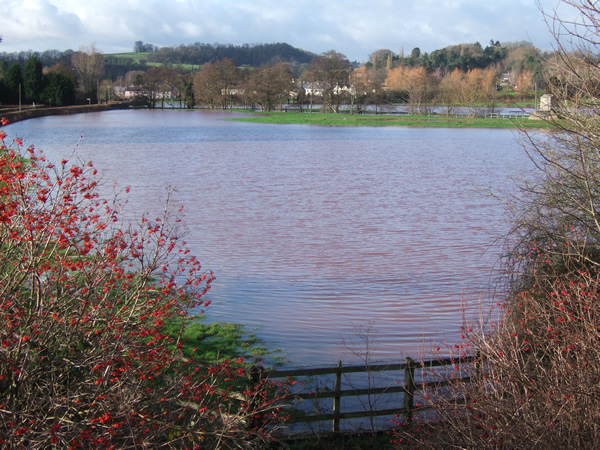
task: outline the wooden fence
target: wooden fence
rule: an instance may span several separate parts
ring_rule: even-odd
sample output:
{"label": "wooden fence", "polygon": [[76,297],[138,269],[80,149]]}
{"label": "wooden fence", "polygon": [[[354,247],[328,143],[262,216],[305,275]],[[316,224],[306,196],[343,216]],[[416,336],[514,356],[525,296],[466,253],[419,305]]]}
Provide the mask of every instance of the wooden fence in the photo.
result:
{"label": "wooden fence", "polygon": [[[446,368],[457,365],[459,361],[450,358],[426,361],[418,363],[407,357],[405,363],[368,365],[344,366],[339,361],[337,367],[283,370],[272,370],[266,374],[270,379],[287,378],[297,380],[303,378],[313,379],[320,377],[333,376],[333,388],[324,390],[312,389],[308,391],[304,390],[293,393],[292,397],[299,400],[308,400],[319,401],[325,399],[331,400],[331,412],[310,414],[305,411],[301,414],[297,415],[292,414],[287,423],[306,423],[326,421],[332,421],[332,432],[340,432],[340,421],[345,419],[368,418],[397,415],[402,416],[407,423],[412,422],[413,414],[417,411],[424,411],[430,408],[415,404],[415,394],[428,387],[434,387],[440,388],[450,383],[442,378],[434,380],[421,377],[415,378],[415,369],[426,369],[429,373],[436,368]],[[342,375],[354,373],[379,373],[381,372],[398,372],[401,376],[394,379],[403,378],[403,383],[396,382],[378,387],[370,385],[359,389],[342,389]],[[394,394],[402,393],[403,400],[397,407],[380,409],[373,408],[349,411],[342,411],[341,399],[345,397],[378,396]],[[460,358],[460,365],[469,364],[475,369],[475,357]],[[452,382],[467,382],[471,379],[469,375],[452,379]],[[310,387],[311,383],[304,383],[302,387]]]}

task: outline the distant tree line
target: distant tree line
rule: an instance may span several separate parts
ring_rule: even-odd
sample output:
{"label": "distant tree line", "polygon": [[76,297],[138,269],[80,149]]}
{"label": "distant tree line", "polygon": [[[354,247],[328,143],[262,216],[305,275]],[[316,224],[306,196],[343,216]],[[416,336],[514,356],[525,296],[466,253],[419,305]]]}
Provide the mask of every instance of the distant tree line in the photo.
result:
{"label": "distant tree line", "polygon": [[127,57],[111,55],[104,55],[105,78],[115,81],[119,76],[124,76],[131,71],[146,71],[150,67],[147,63],[146,59],[136,59]]}
{"label": "distant tree line", "polygon": [[[140,41],[136,41],[133,48],[135,53],[145,53],[144,58],[130,58],[122,56],[105,55],[106,64],[130,66],[129,70],[139,69],[146,66],[147,62],[175,65],[183,64],[200,65],[225,59],[231,59],[241,66],[258,67],[265,64],[271,64],[279,62],[286,62],[296,64],[308,64],[315,57],[314,53],[299,49],[285,43],[261,44],[252,45],[248,44],[239,45],[196,43],[189,45],[181,45],[174,47],[160,47]],[[47,50],[43,52],[37,52],[29,50],[9,53],[0,51],[0,70],[18,62],[23,70],[26,60],[35,55],[45,67],[59,63],[70,64],[73,50],[60,51],[56,50]]]}
{"label": "distant tree line", "polygon": [[[104,66],[103,55],[97,52],[93,46],[89,48],[82,48],[78,51],[65,53],[56,52],[51,55],[47,52],[43,53],[45,60],[52,64],[44,66],[38,54],[31,53],[22,65],[20,59],[22,55],[18,54],[10,65],[4,60],[0,66],[0,103],[5,104],[41,103],[52,106],[66,106],[85,102],[94,103],[98,102],[98,93],[101,82],[104,77]],[[67,54],[69,59],[65,60]]]}
{"label": "distant tree line", "polygon": [[42,64],[44,68],[56,64],[62,63],[66,65],[70,65],[72,55],[75,51],[71,50],[60,51],[58,50],[47,50],[40,52],[28,50],[29,51],[11,52],[12,53],[4,52],[0,52],[0,70],[4,70],[13,64],[19,64],[23,70],[27,60],[34,55]]}
{"label": "distant tree line", "polygon": [[[296,67],[308,64],[316,56],[312,53],[296,48],[284,43],[250,45],[246,44],[238,46],[230,45],[197,43],[189,45],[180,45],[176,47],[160,47],[141,41],[135,41],[133,49],[135,53],[144,53],[143,57],[129,57],[121,55],[103,55],[103,64],[104,72],[102,78],[114,82],[120,78],[126,78],[128,73],[140,71],[146,72],[153,65],[157,63],[170,66],[186,64],[199,67],[207,63],[213,63],[227,59],[231,59],[239,66],[261,67],[268,64],[273,65],[279,62],[287,62]],[[64,67],[73,68],[72,63],[73,56],[78,51],[68,50],[64,51],[52,50],[47,50],[43,52],[25,51],[9,53],[5,52],[0,52],[0,78],[4,77],[10,67],[17,64],[23,72],[26,62],[32,57],[36,57],[44,69],[58,65]],[[15,87],[15,82],[9,82],[9,86],[4,86],[4,92],[9,88],[11,92],[5,95],[0,92],[0,103],[12,103],[18,100],[18,79]],[[13,78],[17,69],[13,67],[8,78]],[[85,101],[90,95],[80,96],[80,101]],[[91,98],[97,99],[97,95],[92,93]]]}
{"label": "distant tree line", "polygon": [[527,42],[503,43],[492,40],[484,49],[479,43],[455,45],[426,54],[416,47],[406,56],[402,48],[398,54],[384,48],[373,52],[366,64],[359,66],[333,50],[318,56],[282,43],[238,46],[200,43],[161,48],[136,40],[131,55],[102,55],[94,48],[60,51],[0,53],[0,103],[37,102],[53,105],[94,102],[111,99],[114,92],[123,94],[128,87],[137,102],[148,107],[165,107],[166,101],[179,100],[180,106],[193,107],[197,104],[208,108],[227,108],[234,104],[243,104],[267,110],[278,108],[285,102],[294,101],[300,108],[318,103],[324,110],[338,112],[341,105],[349,105],[352,112],[363,112],[368,104],[377,108],[387,103],[408,103],[415,112],[421,112],[432,104],[443,105],[449,114],[459,105],[475,105],[493,108],[499,98],[497,91],[504,85],[513,87],[521,96],[531,95],[533,88],[544,88],[544,61],[549,58]]}
{"label": "distant tree line", "polygon": [[[496,44],[483,50],[474,45],[463,46],[462,61],[469,54],[472,60],[479,56],[495,61],[484,68],[475,67],[464,69],[455,63],[436,68],[422,63],[429,60],[427,55],[422,55],[418,49],[412,51],[409,57],[397,56],[389,51],[375,51],[370,63],[357,68],[343,55],[333,50],[314,57],[302,70],[295,73],[284,63],[264,66],[249,70],[240,70],[234,62],[228,59],[206,64],[193,77],[193,92],[195,102],[208,107],[225,109],[234,104],[249,104],[268,110],[280,107],[286,102],[294,103],[296,107],[312,109],[317,103],[323,112],[339,112],[342,108],[358,114],[375,105],[376,112],[386,104],[406,103],[412,113],[427,113],[433,104],[441,108],[443,113],[451,115],[456,113],[458,107],[467,107],[467,113],[474,115],[494,110],[506,97],[505,87],[516,98],[534,98],[534,90],[544,87],[543,80],[538,79],[542,71],[541,62],[530,63],[533,54],[540,57],[536,49],[531,46],[513,45],[507,48]],[[446,53],[453,54],[455,49],[446,49]]]}
{"label": "distant tree line", "polygon": [[395,55],[390,49],[378,50],[372,54],[370,60],[366,64],[367,68],[387,66],[390,68],[398,66],[423,67],[429,72],[439,71],[444,74],[457,69],[467,72],[474,69],[484,69],[493,68],[497,70],[520,72],[526,70],[534,73],[536,79],[543,83],[543,62],[548,55],[544,55],[530,43],[526,41],[503,43],[491,39],[489,45],[483,48],[480,43],[454,45],[428,53],[422,53],[418,47],[413,49],[409,55],[405,57],[402,53]]}
{"label": "distant tree line", "polygon": [[18,63],[11,64],[0,79],[0,103],[5,104],[32,103],[44,103],[59,106],[71,105],[76,102],[75,87],[76,80],[69,69],[61,63],[51,66],[44,74],[41,61],[35,56],[31,56],[26,63],[23,71]]}
{"label": "distant tree line", "polygon": [[148,54],[146,59],[150,62],[158,62],[164,64],[188,64],[201,65],[207,63],[214,63],[221,60],[228,59],[234,60],[238,66],[246,66],[257,67],[267,64],[274,64],[280,62],[307,64],[314,58],[315,54],[294,47],[285,43],[261,44],[252,45],[246,44],[242,45],[194,43],[190,45],[180,45],[176,47],[163,47]]}
{"label": "distant tree line", "polygon": [[158,51],[159,47],[152,45],[154,44],[149,44],[145,43],[142,41],[136,41],[134,44],[134,52],[137,53],[151,52]]}

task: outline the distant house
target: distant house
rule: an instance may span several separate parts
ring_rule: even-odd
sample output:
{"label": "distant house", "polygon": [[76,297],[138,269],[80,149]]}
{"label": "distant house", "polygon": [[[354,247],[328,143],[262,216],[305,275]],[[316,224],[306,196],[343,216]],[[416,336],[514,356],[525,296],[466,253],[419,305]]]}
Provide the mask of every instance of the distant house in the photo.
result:
{"label": "distant house", "polygon": [[[324,92],[324,88],[318,83],[304,83],[303,86],[306,95],[311,95],[317,97],[322,97]],[[333,92],[336,96],[350,91],[352,89],[347,86],[341,86],[337,85],[333,87]]]}
{"label": "distant house", "polygon": [[162,99],[163,97],[166,99],[170,99],[175,97],[174,92],[170,90],[164,91],[157,90],[153,92],[149,90],[144,89],[140,87],[129,87],[124,90],[123,95],[124,99],[131,99],[139,97],[152,97],[152,93],[155,99]]}
{"label": "distant house", "polygon": [[232,88],[228,88],[226,89],[221,89],[221,95],[224,96],[235,96],[237,95],[242,96],[246,94],[246,92],[244,89]]}
{"label": "distant house", "polygon": [[131,99],[137,97],[141,97],[148,96],[149,93],[142,88],[133,87],[129,87],[124,90],[123,95],[124,99]]}
{"label": "distant house", "polygon": [[508,71],[501,74],[498,81],[498,85],[501,87],[511,87],[511,89],[514,85],[515,80],[515,76],[512,72]]}
{"label": "distant house", "polygon": [[334,94],[339,95],[351,91],[351,88],[350,88],[346,85],[340,87],[339,85],[336,85],[333,90]]}
{"label": "distant house", "polygon": [[122,86],[113,86],[113,93],[118,97],[124,97],[126,88]]}
{"label": "distant house", "polygon": [[304,83],[303,85],[306,95],[312,96],[316,96],[320,97],[323,96],[323,88],[319,87],[319,83]]}

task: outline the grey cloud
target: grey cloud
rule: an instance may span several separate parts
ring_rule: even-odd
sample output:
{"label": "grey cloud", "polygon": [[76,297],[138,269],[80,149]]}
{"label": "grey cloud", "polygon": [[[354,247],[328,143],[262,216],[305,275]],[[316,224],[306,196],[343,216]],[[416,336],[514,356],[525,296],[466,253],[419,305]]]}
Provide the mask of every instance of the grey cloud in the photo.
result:
{"label": "grey cloud", "polygon": [[[87,0],[83,2],[76,0],[5,0],[8,4],[0,18],[0,33],[4,38],[0,51],[36,50],[77,48],[95,42],[100,50],[107,52],[132,50],[134,40],[139,40],[161,46],[171,46],[196,42],[244,44],[283,42],[318,53],[333,49],[345,54],[352,60],[365,60],[372,51],[382,47],[398,52],[401,47],[408,51],[417,46],[424,52],[459,43],[479,41],[484,45],[491,39],[506,41],[532,40],[535,45],[544,49],[549,47],[550,35],[533,0],[506,0],[502,2],[483,2],[479,0],[422,0],[415,2],[384,0],[352,0],[323,2],[314,0],[180,0],[176,1],[142,0]],[[556,4],[556,0],[542,0],[543,8],[552,9]]]}

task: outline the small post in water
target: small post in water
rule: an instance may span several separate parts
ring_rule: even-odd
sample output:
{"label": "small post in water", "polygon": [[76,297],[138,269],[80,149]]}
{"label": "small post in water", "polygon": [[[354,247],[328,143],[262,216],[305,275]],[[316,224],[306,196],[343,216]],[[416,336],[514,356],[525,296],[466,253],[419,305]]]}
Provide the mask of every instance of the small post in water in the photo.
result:
{"label": "small post in water", "polygon": [[415,364],[413,360],[409,357],[406,358],[405,376],[404,385],[405,391],[404,396],[404,400],[405,420],[407,424],[411,424],[413,417],[413,413],[414,393],[416,389],[414,378]]}
{"label": "small post in water", "polygon": [[341,370],[342,364],[341,359],[338,363],[338,369],[336,372],[334,387],[334,394],[335,392],[333,407],[333,412],[334,416],[333,423],[333,432],[340,432],[340,416],[341,400],[340,396],[341,390],[341,380],[342,374]]}

